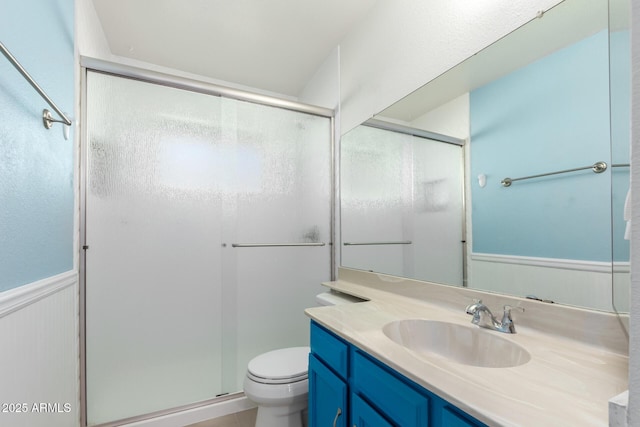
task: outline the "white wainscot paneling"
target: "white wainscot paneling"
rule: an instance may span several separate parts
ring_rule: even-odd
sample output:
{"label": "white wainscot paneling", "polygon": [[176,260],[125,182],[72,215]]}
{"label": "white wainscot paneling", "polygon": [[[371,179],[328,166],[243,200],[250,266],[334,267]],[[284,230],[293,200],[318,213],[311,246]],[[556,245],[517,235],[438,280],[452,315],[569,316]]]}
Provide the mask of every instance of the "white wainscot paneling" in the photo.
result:
{"label": "white wainscot paneling", "polygon": [[[628,267],[618,266],[613,270],[611,263],[591,262],[555,259],[482,254],[475,253],[471,255],[470,282],[474,288],[524,297],[532,294],[539,298],[576,306],[608,311],[612,311],[612,272],[615,282],[624,282],[624,275],[628,276]],[[624,311],[623,307],[615,307],[619,310]]]}
{"label": "white wainscot paneling", "polygon": [[0,340],[2,348],[0,352],[0,426],[23,427],[70,427],[79,426],[79,411],[78,302],[78,277],[76,272],[68,272],[11,290],[0,293]]}

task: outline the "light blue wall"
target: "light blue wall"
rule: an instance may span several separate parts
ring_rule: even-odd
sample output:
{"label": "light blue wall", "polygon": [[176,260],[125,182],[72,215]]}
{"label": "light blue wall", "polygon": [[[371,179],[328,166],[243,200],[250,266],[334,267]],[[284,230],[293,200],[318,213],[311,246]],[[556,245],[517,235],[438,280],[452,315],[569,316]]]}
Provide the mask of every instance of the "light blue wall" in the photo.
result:
{"label": "light blue wall", "polygon": [[611,168],[601,175],[585,171],[517,182],[509,188],[500,186],[500,180],[589,165],[599,161],[610,163],[609,86],[608,33],[602,32],[548,56],[501,79],[472,92],[470,98],[471,130],[471,177],[484,173],[488,178],[486,187],[482,188],[472,179],[473,252],[598,261],[610,261],[612,255],[611,236]]}
{"label": "light blue wall", "polygon": [[[1,54],[0,56],[0,291],[13,288],[72,269],[74,232],[73,131],[68,141],[63,138],[62,125],[57,123],[50,131],[42,126],[42,110],[49,107]],[[0,14],[0,40],[14,55],[60,108],[74,118],[74,0],[7,0],[2,3]]]}

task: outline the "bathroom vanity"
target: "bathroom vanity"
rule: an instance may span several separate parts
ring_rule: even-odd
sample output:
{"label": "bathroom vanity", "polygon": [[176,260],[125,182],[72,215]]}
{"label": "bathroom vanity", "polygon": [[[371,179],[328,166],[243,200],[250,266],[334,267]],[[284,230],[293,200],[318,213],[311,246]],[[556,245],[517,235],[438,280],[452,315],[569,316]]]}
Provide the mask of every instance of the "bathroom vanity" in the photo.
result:
{"label": "bathroom vanity", "polygon": [[[532,301],[361,272],[343,272],[340,280],[324,284],[330,288],[363,298],[364,302],[337,306],[309,308],[305,311],[311,319],[311,351],[309,365],[309,414],[310,426],[517,426],[564,425],[599,426],[608,425],[608,401],[628,388],[627,379],[628,360],[625,335],[619,323],[624,320],[610,314]],[[504,303],[525,309],[512,315],[517,333],[509,334],[477,328],[465,312],[465,307],[479,297],[499,316]],[[441,328],[432,334],[448,335],[454,343],[446,354],[438,341],[421,341],[425,326]],[[484,346],[495,353],[481,358]],[[393,332],[397,325],[403,325],[403,330]],[[457,353],[472,354],[470,359]],[[463,331],[456,337],[453,331]]]}
{"label": "bathroom vanity", "polygon": [[445,426],[481,426],[485,425],[374,358],[359,348],[350,344],[312,321],[311,326],[311,352],[309,360],[309,408],[310,426],[338,426],[342,425],[388,427],[394,426],[388,419],[404,427]]}

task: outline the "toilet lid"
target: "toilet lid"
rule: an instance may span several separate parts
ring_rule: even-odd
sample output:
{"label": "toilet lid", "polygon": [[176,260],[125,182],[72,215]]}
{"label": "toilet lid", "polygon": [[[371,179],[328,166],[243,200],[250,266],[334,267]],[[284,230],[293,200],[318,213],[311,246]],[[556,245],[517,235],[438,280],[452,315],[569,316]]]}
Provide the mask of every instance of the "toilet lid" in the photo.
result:
{"label": "toilet lid", "polygon": [[310,351],[310,347],[296,347],[292,348],[279,349],[262,354],[252,359],[248,365],[248,370],[249,376],[261,382],[274,382],[279,383],[284,381],[289,382],[299,381],[307,378],[308,372],[308,356]]}

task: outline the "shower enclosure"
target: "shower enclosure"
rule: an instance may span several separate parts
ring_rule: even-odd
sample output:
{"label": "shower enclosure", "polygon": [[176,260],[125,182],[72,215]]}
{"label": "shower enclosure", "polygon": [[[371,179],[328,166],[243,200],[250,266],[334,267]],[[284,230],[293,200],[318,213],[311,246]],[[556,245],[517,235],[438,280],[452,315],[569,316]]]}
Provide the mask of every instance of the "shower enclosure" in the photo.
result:
{"label": "shower enclosure", "polygon": [[314,304],[314,297],[321,289],[320,283],[331,278],[331,209],[332,173],[331,148],[332,120],[329,114],[320,115],[269,106],[91,71],[86,72],[86,136],[83,146],[83,213],[86,412],[88,425],[97,425],[201,402],[240,391],[248,360],[270,349],[308,344],[308,325],[303,309]]}

